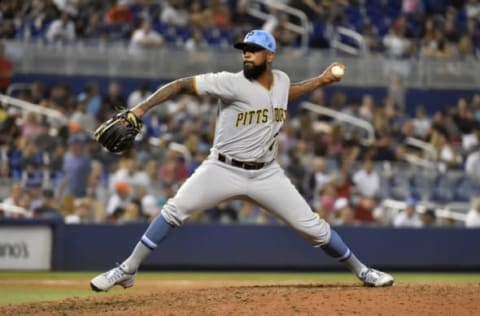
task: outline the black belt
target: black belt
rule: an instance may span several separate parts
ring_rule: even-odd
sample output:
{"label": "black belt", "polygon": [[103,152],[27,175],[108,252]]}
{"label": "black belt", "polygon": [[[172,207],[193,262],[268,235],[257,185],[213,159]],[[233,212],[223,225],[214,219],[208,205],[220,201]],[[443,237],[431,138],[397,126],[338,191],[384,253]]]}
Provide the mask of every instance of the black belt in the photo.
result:
{"label": "black belt", "polygon": [[225,155],[224,155],[220,153],[218,155],[218,160],[222,162],[231,164],[233,166],[241,168],[248,170],[257,170],[262,168],[268,164],[264,162],[247,162],[239,161],[235,159],[231,159],[231,163],[228,162]]}

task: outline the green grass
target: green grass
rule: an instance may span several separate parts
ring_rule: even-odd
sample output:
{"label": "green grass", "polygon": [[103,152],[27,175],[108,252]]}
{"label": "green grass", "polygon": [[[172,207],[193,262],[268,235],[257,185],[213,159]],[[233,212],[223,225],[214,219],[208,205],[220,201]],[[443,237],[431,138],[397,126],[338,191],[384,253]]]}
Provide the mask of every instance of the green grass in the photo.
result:
{"label": "green grass", "polygon": [[21,288],[22,289],[14,288],[3,288],[3,286],[0,290],[0,305],[9,304],[14,304],[36,302],[44,301],[59,300],[68,298],[83,297],[91,296],[92,292],[88,290],[74,289],[68,289],[62,288],[56,289],[48,288],[50,289],[33,288],[29,289]]}
{"label": "green grass", "polygon": [[[0,272],[0,305],[63,299],[67,298],[84,297],[96,295],[89,288],[88,283],[89,279],[97,274],[96,272]],[[138,274],[138,280],[208,280],[227,281],[231,280],[262,281],[283,281],[324,282],[346,282],[356,280],[350,273],[339,273],[335,272],[321,273],[290,273],[268,272],[148,272],[143,272]],[[480,283],[480,273],[393,273],[397,283],[407,283],[468,282]],[[85,288],[62,286],[55,288],[42,286],[42,283],[32,284],[27,287],[10,284],[7,280],[16,280],[33,281],[38,280],[47,281],[70,280],[74,281],[85,280]],[[113,291],[104,295],[116,295],[124,293],[123,291]]]}

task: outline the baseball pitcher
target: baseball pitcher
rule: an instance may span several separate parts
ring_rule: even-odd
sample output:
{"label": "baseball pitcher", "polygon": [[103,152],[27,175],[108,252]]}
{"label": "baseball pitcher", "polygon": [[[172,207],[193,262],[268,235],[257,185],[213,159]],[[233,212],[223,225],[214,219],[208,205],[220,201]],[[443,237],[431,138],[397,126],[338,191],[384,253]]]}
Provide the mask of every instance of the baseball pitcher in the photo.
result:
{"label": "baseball pitcher", "polygon": [[160,88],[148,98],[130,110],[126,110],[103,124],[96,131],[96,139],[112,152],[120,152],[130,147],[142,125],[141,121],[146,112],[155,106],[182,94],[203,95],[208,94],[220,100],[214,140],[209,156],[184,183],[173,198],[166,203],[161,212],[151,223],[129,257],[118,266],[91,279],[91,288],[96,291],[107,291],[117,284],[125,288],[133,286],[136,272],[141,264],[166,236],[172,228],[179,226],[193,214],[214,206],[223,201],[234,198],[244,198],[253,201],[285,222],[307,239],[314,247],[318,247],[350,269],[366,286],[390,286],[395,282],[391,275],[366,266],[356,257],[334,230],[312,210],[287,177],[275,159],[277,148],[276,138],[287,117],[287,106],[289,102],[311,92],[315,89],[339,81],[345,67],[340,63],[332,63],[320,76],[297,83],[291,83],[287,73],[272,68],[276,50],[275,39],[267,31],[253,30],[244,37],[243,41],[233,46],[243,52],[243,71],[235,73],[225,72],[203,74],[176,80]]}

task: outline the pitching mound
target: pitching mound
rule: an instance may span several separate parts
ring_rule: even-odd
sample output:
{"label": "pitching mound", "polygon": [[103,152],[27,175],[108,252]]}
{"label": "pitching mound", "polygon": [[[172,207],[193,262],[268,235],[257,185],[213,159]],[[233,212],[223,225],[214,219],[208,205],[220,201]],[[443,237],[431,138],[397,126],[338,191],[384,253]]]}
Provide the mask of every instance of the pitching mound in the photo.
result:
{"label": "pitching mound", "polygon": [[476,283],[451,284],[447,283],[429,284],[398,284],[389,288],[365,288],[356,283],[298,284],[277,282],[273,284],[266,282],[253,282],[231,281],[227,282],[213,281],[139,281],[135,287],[127,290],[116,288],[111,291],[122,293],[118,295],[107,295],[100,293],[84,298],[73,298],[60,301],[0,306],[0,314],[12,316],[17,315],[129,315],[271,315],[425,315],[480,315],[480,284]]}

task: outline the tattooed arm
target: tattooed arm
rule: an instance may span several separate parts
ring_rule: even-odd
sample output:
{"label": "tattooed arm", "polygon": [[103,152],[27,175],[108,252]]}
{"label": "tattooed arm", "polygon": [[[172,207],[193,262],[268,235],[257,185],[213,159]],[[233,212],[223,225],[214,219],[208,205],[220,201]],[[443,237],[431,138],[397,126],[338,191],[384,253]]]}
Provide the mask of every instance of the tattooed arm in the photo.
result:
{"label": "tattooed arm", "polygon": [[326,68],[321,75],[316,77],[299,82],[295,83],[291,83],[289,91],[289,97],[288,101],[290,102],[312,92],[317,88],[328,85],[335,82],[339,81],[341,79],[334,76],[331,71],[332,68],[337,65],[346,68],[343,64],[335,62]]}
{"label": "tattooed arm", "polygon": [[172,99],[181,94],[189,94],[196,95],[195,84],[195,77],[187,77],[185,78],[178,79],[161,87],[157,90],[145,100],[133,107],[131,111],[138,117],[142,118],[146,112],[157,105],[166,101]]}

